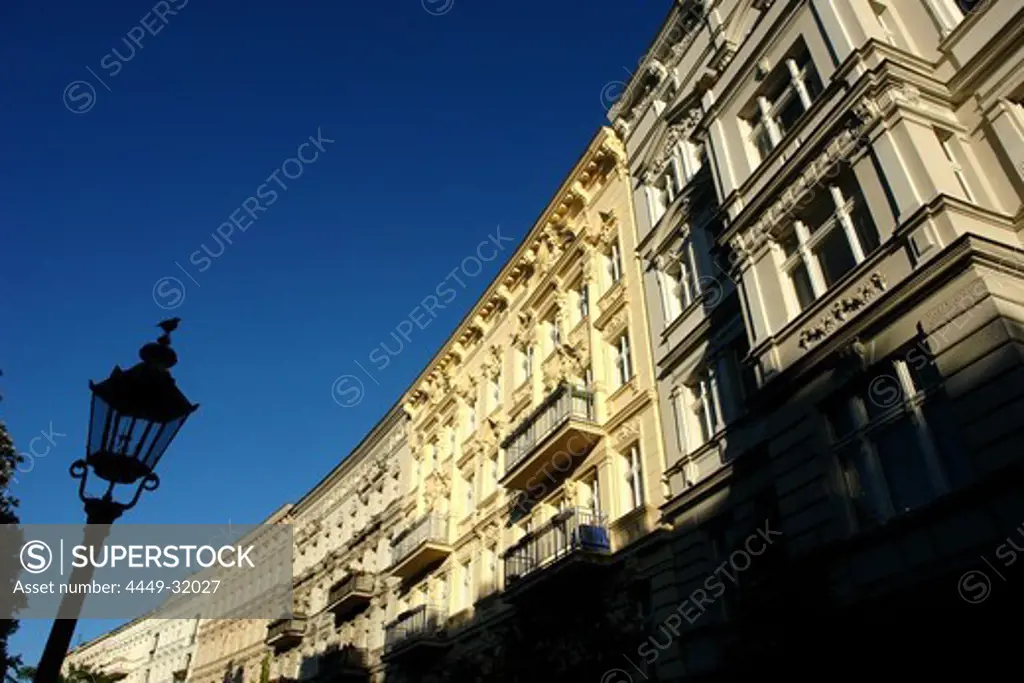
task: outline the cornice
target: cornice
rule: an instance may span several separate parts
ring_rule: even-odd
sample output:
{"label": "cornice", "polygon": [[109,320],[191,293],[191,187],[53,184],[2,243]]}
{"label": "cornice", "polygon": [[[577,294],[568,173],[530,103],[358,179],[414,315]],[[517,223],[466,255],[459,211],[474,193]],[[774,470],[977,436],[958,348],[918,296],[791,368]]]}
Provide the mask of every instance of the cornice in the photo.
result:
{"label": "cornice", "polygon": [[429,364],[406,392],[404,403],[413,414],[421,410],[432,394],[439,376],[446,376],[449,383],[462,360],[457,347],[461,340],[474,335],[473,328],[487,330],[495,311],[507,309],[511,303],[511,290],[524,278],[538,272],[545,274],[545,281],[559,267],[559,263],[584,227],[577,219],[586,209],[596,193],[627,169],[627,160],[624,146],[613,130],[602,126],[553,199],[535,223],[507,264]]}

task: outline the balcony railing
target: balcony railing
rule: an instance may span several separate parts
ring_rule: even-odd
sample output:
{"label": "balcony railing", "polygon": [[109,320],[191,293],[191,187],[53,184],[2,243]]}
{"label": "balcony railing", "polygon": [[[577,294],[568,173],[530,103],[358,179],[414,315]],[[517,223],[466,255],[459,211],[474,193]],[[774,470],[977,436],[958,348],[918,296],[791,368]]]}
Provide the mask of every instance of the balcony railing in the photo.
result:
{"label": "balcony railing", "polygon": [[325,652],[320,658],[318,668],[318,679],[324,683],[347,680],[353,677],[365,677],[369,667],[369,657],[365,649],[350,645]]}
{"label": "balcony railing", "polygon": [[448,544],[448,517],[438,513],[432,513],[424,516],[396,541],[391,553],[391,566],[394,573],[403,578],[410,576],[430,564],[447,556],[451,549]]}
{"label": "balcony railing", "polygon": [[576,553],[608,554],[611,549],[609,534],[604,518],[588,508],[571,508],[557,514],[550,522],[536,531],[528,534],[515,545],[507,550],[504,557],[506,581],[511,582],[524,577],[563,558]]}
{"label": "balcony railing", "polygon": [[397,619],[385,627],[385,640],[384,651],[387,656],[401,649],[417,644],[436,646],[444,643],[444,630],[448,616],[441,608],[431,605],[422,605],[404,613]]}
{"label": "balcony railing", "polygon": [[285,648],[296,644],[301,641],[305,633],[306,621],[305,616],[295,616],[290,618],[284,618],[273,621],[268,625],[265,643],[269,646],[276,648]]}
{"label": "balcony railing", "polygon": [[338,615],[343,615],[366,605],[372,597],[374,586],[373,577],[367,574],[357,573],[349,576],[331,587],[328,597],[328,609]]}
{"label": "balcony railing", "polygon": [[544,463],[531,462],[534,454],[547,453],[553,456],[562,451],[572,457],[584,455],[599,437],[596,422],[594,394],[585,389],[564,383],[557,388],[512,431],[501,444],[505,451],[506,464],[503,483],[512,488],[525,488],[535,469],[544,467]]}

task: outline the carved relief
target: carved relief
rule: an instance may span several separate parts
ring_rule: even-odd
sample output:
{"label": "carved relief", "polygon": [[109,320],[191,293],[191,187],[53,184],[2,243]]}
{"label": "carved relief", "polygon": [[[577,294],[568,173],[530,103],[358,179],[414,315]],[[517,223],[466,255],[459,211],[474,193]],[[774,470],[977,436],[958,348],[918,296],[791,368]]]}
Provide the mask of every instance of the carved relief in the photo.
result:
{"label": "carved relief", "polygon": [[633,419],[626,422],[616,430],[612,436],[613,447],[619,451],[623,451],[640,438],[640,427],[638,419]]}
{"label": "carved relief", "polygon": [[802,349],[807,349],[823,340],[847,321],[849,317],[857,312],[873,300],[877,294],[885,291],[887,284],[883,276],[876,272],[870,276],[864,284],[857,288],[851,295],[843,297],[835,301],[831,309],[816,323],[801,331],[799,337],[799,344]]}
{"label": "carved relief", "polygon": [[536,337],[536,326],[531,312],[527,311],[520,311],[512,326],[512,345],[518,348],[522,348],[533,343]]}
{"label": "carved relief", "polygon": [[450,485],[447,478],[435,469],[427,478],[424,485],[424,499],[427,508],[431,510],[446,510],[447,503],[450,492]]}

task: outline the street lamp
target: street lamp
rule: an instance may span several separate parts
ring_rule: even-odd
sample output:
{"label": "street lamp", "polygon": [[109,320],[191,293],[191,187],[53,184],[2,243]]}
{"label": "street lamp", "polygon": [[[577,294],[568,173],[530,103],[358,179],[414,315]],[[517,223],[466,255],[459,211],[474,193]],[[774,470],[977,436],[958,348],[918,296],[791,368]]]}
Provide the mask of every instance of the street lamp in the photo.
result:
{"label": "street lamp", "polygon": [[[154,491],[160,482],[154,471],[160,459],[187,419],[199,406],[190,403],[179,389],[169,371],[177,362],[177,356],[170,344],[170,333],[176,329],[180,319],[175,318],[159,323],[163,333],[156,342],[145,344],[139,351],[141,361],[127,370],[115,366],[109,377],[98,383],[89,382],[92,398],[86,458],[75,461],[70,467],[71,476],[80,481],[78,494],[84,505],[87,519],[84,546],[101,545],[115,520],[137,503],[143,491]],[[68,593],[63,598],[38,666],[35,683],[56,683],[85,598],[85,593]],[[88,584],[92,581],[93,568],[86,562],[86,566],[75,567],[70,577],[70,585]],[[86,494],[86,484],[91,470],[92,475],[106,484],[106,491],[99,497]],[[117,486],[128,487],[130,497],[114,498]]]}

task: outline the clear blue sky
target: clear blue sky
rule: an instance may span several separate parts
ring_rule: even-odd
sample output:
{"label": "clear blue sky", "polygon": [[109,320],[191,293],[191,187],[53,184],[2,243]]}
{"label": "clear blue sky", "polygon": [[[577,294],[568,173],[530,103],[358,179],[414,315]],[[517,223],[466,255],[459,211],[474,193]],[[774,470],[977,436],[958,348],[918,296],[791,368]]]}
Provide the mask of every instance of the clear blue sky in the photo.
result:
{"label": "clear blue sky", "polygon": [[[140,344],[155,337],[157,321],[176,314],[184,321],[174,340],[181,359],[175,374],[186,395],[202,405],[161,463],[162,486],[125,519],[136,523],[254,523],[303,493],[344,457],[417,375],[505,259],[490,262],[424,330],[416,328],[388,368],[379,371],[366,359],[408,315],[496,226],[519,242],[604,118],[607,94],[619,92],[669,9],[669,0],[563,0],[477,1],[435,0],[257,2],[197,0],[82,2],[13,0],[0,7],[0,155],[3,317],[0,326],[0,412],[21,451],[42,431],[62,434],[14,487],[25,523],[72,523],[84,519],[67,466],[84,453],[90,379],[104,379],[114,364],[131,365]],[[321,154],[284,188],[251,225],[241,205],[318,129],[329,140]],[[12,646],[34,664],[50,623],[25,621]],[[359,405],[343,409],[332,397],[332,383],[342,374],[361,375],[366,393]],[[218,257],[203,262],[202,244],[218,254],[212,233],[234,213],[243,225]],[[86,621],[78,629],[88,639],[111,625]],[[179,9],[159,19],[153,7]]]}

